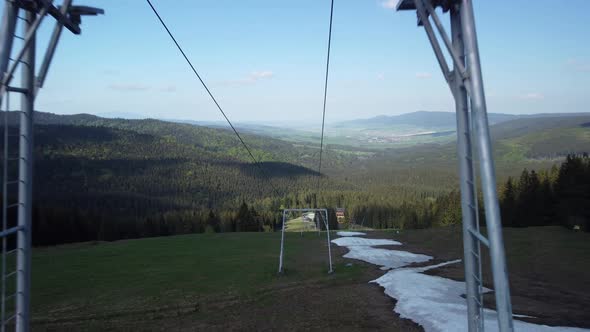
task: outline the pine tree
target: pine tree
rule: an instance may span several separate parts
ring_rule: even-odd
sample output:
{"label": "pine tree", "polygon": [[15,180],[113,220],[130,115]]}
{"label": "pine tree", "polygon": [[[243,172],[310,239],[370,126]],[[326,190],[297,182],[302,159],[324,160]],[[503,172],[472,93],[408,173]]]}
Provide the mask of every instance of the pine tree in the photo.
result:
{"label": "pine tree", "polygon": [[513,178],[509,177],[505,185],[503,195],[501,202],[501,208],[502,222],[503,226],[508,227],[514,226],[514,221],[516,202],[516,194],[512,179]]}
{"label": "pine tree", "polygon": [[207,225],[215,232],[220,232],[220,221],[213,211],[214,210],[209,210],[208,218],[207,221]]}

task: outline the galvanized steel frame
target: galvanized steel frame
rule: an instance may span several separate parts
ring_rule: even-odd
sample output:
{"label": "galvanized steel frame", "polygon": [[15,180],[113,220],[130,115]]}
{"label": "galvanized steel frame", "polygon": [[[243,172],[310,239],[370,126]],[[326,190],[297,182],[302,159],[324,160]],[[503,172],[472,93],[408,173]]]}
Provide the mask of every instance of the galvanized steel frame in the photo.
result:
{"label": "galvanized steel frame", "polygon": [[[329,265],[329,269],[328,273],[332,273],[333,271],[332,263],[331,244],[328,214],[328,209],[323,209],[310,208],[306,209],[284,209],[282,215],[282,221],[281,242],[279,260],[279,265],[278,272],[279,274],[283,273],[284,241],[285,243],[285,224],[287,213],[292,212],[320,212],[320,217],[323,221],[326,228],[328,251]],[[319,224],[318,227],[319,230]]]}
{"label": "galvanized steel frame", "polygon": [[[95,15],[105,13],[100,9],[82,6],[71,6],[72,0],[65,0],[58,9],[51,0],[4,0],[4,12],[0,28],[0,110],[5,97],[6,105],[4,116],[4,134],[2,184],[2,229],[0,233],[2,240],[2,260],[0,326],[2,331],[13,326],[16,331],[30,331],[31,248],[33,176],[33,127],[34,103],[38,90],[42,87],[64,26],[75,34],[80,34],[79,24],[81,15]],[[38,75],[35,75],[36,35],[40,24],[48,14],[57,20]],[[18,114],[18,135],[9,135],[9,112],[11,112],[9,98],[11,92],[21,93],[20,111],[11,111]],[[10,144],[9,140],[11,136],[18,137],[18,157],[14,157],[9,154]],[[17,221],[15,226],[9,226],[7,210],[11,208],[17,208]],[[18,179],[10,179],[9,161],[18,161]],[[16,288],[13,294],[7,295],[7,278],[16,277]],[[16,252],[16,268],[8,273],[7,262],[9,255]],[[13,76],[19,67],[21,74],[20,87],[11,86]],[[15,57],[11,58],[15,39],[23,39],[22,46],[17,52]],[[19,19],[23,21],[25,37],[16,36],[17,23]],[[7,301],[14,298],[14,313],[7,317]],[[16,203],[9,203],[10,189],[16,185],[17,190],[13,196],[17,197]],[[16,235],[16,247],[9,250],[7,238]],[[23,12],[24,17],[19,17],[19,12]]]}
{"label": "galvanized steel frame", "polygon": [[[505,256],[494,166],[481,67],[476,32],[472,0],[401,0],[397,6],[397,10],[416,10],[419,25],[423,26],[445,79],[449,86],[455,100],[457,120],[457,147],[459,166],[463,228],[464,258],[469,331],[483,331],[484,327],[480,244],[488,245],[490,252],[498,320],[499,331],[513,331],[512,311],[509,284]],[[479,155],[479,164],[488,238],[481,234],[479,228],[476,182],[472,151],[472,139],[474,139]],[[435,10],[437,7],[450,14],[451,38],[449,38]],[[453,70],[450,69],[430,19],[431,17],[453,63]]]}

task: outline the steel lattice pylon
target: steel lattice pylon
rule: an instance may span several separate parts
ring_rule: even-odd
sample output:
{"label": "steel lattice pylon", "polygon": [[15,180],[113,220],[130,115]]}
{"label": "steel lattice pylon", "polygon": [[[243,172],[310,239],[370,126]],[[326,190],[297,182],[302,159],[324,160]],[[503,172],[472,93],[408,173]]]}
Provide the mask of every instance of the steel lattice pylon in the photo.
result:
{"label": "steel lattice pylon", "polygon": [[[416,10],[419,25],[424,27],[441,69],[455,100],[457,123],[457,147],[458,151],[463,227],[464,259],[469,331],[483,331],[484,327],[480,244],[488,245],[490,252],[499,329],[504,332],[513,330],[512,312],[508,277],[505,256],[494,166],[483,83],[475,25],[472,0],[400,0],[397,5],[397,10]],[[479,230],[476,181],[472,155],[471,126],[474,126],[474,139],[479,155],[479,163],[488,237],[484,237]],[[435,10],[441,8],[443,13],[450,13],[451,39],[447,34]],[[431,22],[431,18],[453,62],[453,69],[450,70]]]}
{"label": "steel lattice pylon", "polygon": [[[3,121],[2,186],[2,227],[0,234],[2,241],[2,268],[0,277],[1,289],[1,315],[0,320],[1,332],[13,327],[17,331],[30,331],[30,311],[31,253],[33,174],[33,130],[34,102],[38,91],[43,85],[64,26],[75,34],[80,34],[81,15],[95,15],[104,13],[101,9],[72,5],[72,0],[64,0],[61,6],[56,7],[51,0],[6,0],[0,30],[0,109],[5,101],[6,106],[2,117]],[[53,32],[37,76],[35,73],[36,35],[41,23],[46,16],[52,16],[56,21]],[[20,93],[20,110],[11,110],[9,93]],[[18,39],[21,43],[13,58],[13,47]],[[22,20],[22,32],[25,36],[18,36],[18,24]],[[13,75],[20,70],[21,79],[13,82]]]}

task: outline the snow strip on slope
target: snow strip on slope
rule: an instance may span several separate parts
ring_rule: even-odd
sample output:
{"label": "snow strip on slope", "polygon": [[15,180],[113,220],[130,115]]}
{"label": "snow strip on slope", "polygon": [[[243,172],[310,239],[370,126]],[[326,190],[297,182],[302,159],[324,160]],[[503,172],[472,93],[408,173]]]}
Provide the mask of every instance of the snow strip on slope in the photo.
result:
{"label": "snow strip on slope", "polygon": [[[335,239],[331,241],[339,246],[353,247],[351,246],[362,246],[369,247],[373,246],[392,245],[401,245],[401,243],[397,241],[385,239],[370,239],[354,237],[343,237]],[[376,248],[371,248],[374,249]]]}
{"label": "snow strip on slope", "polygon": [[362,232],[345,231],[341,231],[336,233],[338,234],[336,235],[345,237],[352,236],[363,236],[367,234]]}
{"label": "snow strip on slope", "polygon": [[401,243],[396,241],[383,239],[370,239],[351,237],[343,237],[331,241],[339,246],[346,246],[350,251],[342,257],[361,260],[376,265],[380,265],[383,270],[405,266],[417,262],[427,262],[433,258],[426,255],[410,253],[411,252],[393,250],[378,248],[374,248],[371,246],[388,245],[401,245]]}
{"label": "snow strip on slope", "polygon": [[[424,267],[412,268],[397,268],[417,262],[424,262],[433,258],[429,256],[413,254],[409,252],[371,247],[381,245],[402,245],[394,240],[345,237],[331,241],[340,246],[346,246],[350,251],[343,257],[362,260],[376,265],[380,265],[382,269],[393,269],[373,282],[385,288],[385,294],[397,300],[394,310],[403,318],[409,319],[423,326],[426,331],[467,331],[467,308],[466,301],[462,296],[465,292],[465,283],[436,276],[427,275],[422,273],[426,271],[447,265],[461,262],[461,259]],[[585,329],[569,327],[553,327],[514,320],[515,331],[533,332],[586,332],[590,331]],[[498,330],[496,310],[484,309],[485,328],[492,331]],[[484,292],[491,291],[484,287]]]}
{"label": "snow strip on slope", "polygon": [[[419,268],[406,268],[391,270],[381,277],[373,281],[383,287],[387,295],[398,300],[394,309],[403,318],[407,318],[423,326],[426,331],[467,331],[466,316],[467,308],[465,299],[461,297],[465,292],[465,283],[436,276],[432,276],[421,273],[425,271],[446,265],[461,262],[457,260],[436,265]],[[565,331],[569,332],[580,331],[590,331],[585,329],[568,327],[553,327],[514,320],[515,331],[550,332]],[[492,331],[498,330],[497,319],[497,313],[492,310],[484,309],[485,329]]]}

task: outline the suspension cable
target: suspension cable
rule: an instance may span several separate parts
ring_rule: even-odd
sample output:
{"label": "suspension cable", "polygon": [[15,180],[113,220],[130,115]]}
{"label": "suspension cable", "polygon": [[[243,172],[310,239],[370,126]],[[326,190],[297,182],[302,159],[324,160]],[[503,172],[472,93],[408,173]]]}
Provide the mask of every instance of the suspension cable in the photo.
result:
{"label": "suspension cable", "polygon": [[322,121],[321,133],[320,152],[319,157],[318,176],[316,194],[316,205],[317,203],[317,196],[319,192],[320,187],[321,173],[322,161],[323,149],[324,133],[325,123],[326,105],[327,101],[328,81],[329,76],[330,56],[331,47],[332,29],[333,18],[334,0],[331,0],[330,16],[329,23],[329,29],[327,50],[326,65],[325,75],[323,104]]}
{"label": "suspension cable", "polygon": [[[208,87],[197,71],[172,33],[161,17],[156,9],[153,5],[150,0],[146,0],[149,5],[161,24],[164,28],[190,67],[197,78],[205,89],[209,96],[212,100],[231,128],[239,140],[246,150],[248,154],[256,166],[257,166],[264,177],[268,177],[265,171],[258,160],[254,156],[252,152],[234,126]],[[279,192],[272,182],[268,181],[268,182],[277,196],[280,197]]]}

